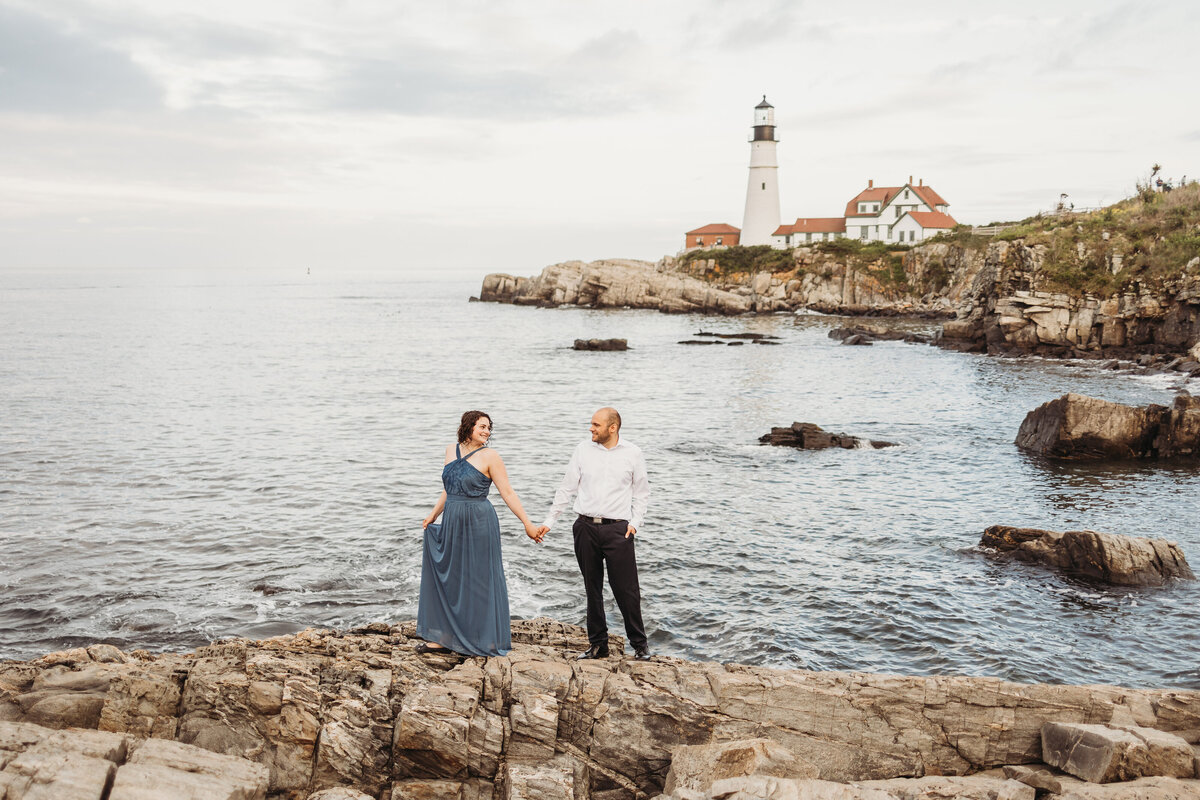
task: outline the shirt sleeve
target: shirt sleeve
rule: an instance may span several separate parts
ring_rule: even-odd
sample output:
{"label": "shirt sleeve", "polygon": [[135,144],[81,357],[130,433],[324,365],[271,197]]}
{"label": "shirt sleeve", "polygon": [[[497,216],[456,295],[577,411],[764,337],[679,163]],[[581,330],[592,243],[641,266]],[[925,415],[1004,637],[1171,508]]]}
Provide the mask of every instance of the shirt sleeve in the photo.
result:
{"label": "shirt sleeve", "polygon": [[578,491],[581,477],[579,450],[577,446],[567,466],[566,472],[556,492],[552,507],[542,524],[548,527],[552,527],[559,517],[568,506]]}
{"label": "shirt sleeve", "polygon": [[632,503],[630,524],[640,533],[648,505],[649,493],[649,486],[647,473],[643,455],[639,450],[636,454],[632,478],[633,483],[632,490]]}

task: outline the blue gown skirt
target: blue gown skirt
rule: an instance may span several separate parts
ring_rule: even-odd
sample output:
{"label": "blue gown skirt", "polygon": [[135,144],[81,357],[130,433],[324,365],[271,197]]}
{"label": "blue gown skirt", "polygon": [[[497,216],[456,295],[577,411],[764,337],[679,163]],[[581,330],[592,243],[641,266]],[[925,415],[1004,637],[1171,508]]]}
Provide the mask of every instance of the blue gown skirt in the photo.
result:
{"label": "blue gown skirt", "polygon": [[511,628],[508,593],[502,562],[499,521],[495,510],[485,495],[481,497],[448,495],[440,524],[431,524],[425,528],[417,633],[419,637],[461,653],[477,656],[507,655],[511,648]]}

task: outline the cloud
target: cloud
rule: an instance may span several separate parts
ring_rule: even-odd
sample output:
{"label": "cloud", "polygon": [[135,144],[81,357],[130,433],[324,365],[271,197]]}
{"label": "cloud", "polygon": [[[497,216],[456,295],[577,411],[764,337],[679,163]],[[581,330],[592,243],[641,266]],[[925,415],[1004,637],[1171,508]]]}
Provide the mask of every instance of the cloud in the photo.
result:
{"label": "cloud", "polygon": [[112,110],[137,110],[162,107],[162,91],[160,86],[125,54],[83,36],[67,32],[45,18],[0,6],[0,111],[82,114]]}
{"label": "cloud", "polygon": [[328,101],[333,108],[366,112],[385,112],[411,116],[520,120],[601,116],[645,105],[651,93],[649,80],[641,90],[638,66],[645,54],[645,44],[635,32],[617,29],[597,36],[560,55],[528,56],[522,60],[474,50],[443,47],[411,40],[402,44],[386,57],[354,59],[337,65],[327,88]]}

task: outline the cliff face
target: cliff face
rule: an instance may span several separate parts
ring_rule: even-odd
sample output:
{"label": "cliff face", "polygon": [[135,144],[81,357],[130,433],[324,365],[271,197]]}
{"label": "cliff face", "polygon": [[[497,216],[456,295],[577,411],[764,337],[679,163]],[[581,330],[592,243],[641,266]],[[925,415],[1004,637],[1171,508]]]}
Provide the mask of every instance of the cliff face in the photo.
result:
{"label": "cliff face", "polygon": [[1028,351],[1078,355],[1108,352],[1182,352],[1195,348],[1200,340],[1200,259],[1193,259],[1177,276],[1151,282],[1136,282],[1112,297],[1047,290],[1046,247],[1016,241],[991,243],[985,251],[982,266],[957,308],[957,320],[944,326],[944,338],[955,347],[992,352]]}
{"label": "cliff face", "polygon": [[1047,262],[1047,246],[1016,240],[970,245],[936,242],[872,261],[805,248],[793,250],[790,270],[727,275],[720,271],[719,256],[682,263],[670,257],[655,264],[638,261],[567,262],[546,267],[535,279],[493,273],[484,279],[481,300],[531,305],[651,308],[666,312],[767,313],[805,309],[834,314],[915,315],[955,317],[945,324],[940,344],[957,349],[995,353],[1018,352],[1077,356],[1137,353],[1191,353],[1191,358],[1200,362],[1200,259],[1193,259],[1173,277],[1132,284],[1112,296],[1060,291]]}
{"label": "cliff face", "polygon": [[263,641],[228,640],[181,655],[126,654],[104,645],[52,654],[30,662],[0,662],[0,719],[55,728],[78,727],[176,741],[255,762],[269,769],[268,797],[301,800],[331,787],[352,787],[374,798],[434,797],[623,800],[657,796],[679,746],[767,739],[814,768],[818,778],[842,782],[912,776],[965,775],[996,766],[1039,762],[1044,722],[1133,725],[1194,735],[1200,730],[1200,692],[1017,684],[990,678],[897,676],[770,669],[660,658],[648,663],[621,658],[579,662],[571,656],[588,645],[583,629],[549,620],[514,621],[512,654],[492,659],[415,655],[412,623],[396,626],[377,624],[349,633],[313,630]]}

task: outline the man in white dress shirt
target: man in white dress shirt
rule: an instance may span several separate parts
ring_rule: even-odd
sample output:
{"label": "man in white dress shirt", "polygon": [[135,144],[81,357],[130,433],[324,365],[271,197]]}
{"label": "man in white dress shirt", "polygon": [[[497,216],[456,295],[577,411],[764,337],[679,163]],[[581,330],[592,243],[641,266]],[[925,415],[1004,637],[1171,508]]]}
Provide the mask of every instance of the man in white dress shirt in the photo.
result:
{"label": "man in white dress shirt", "polygon": [[594,413],[590,424],[591,440],[582,442],[575,448],[551,509],[540,530],[543,536],[568,506],[572,496],[577,495],[573,510],[579,515],[573,525],[575,553],[584,580],[587,602],[587,625],[590,647],[578,656],[581,660],[609,657],[607,627],[603,599],[603,579],[606,564],[611,589],[623,616],[627,638],[638,660],[650,660],[650,655],[641,615],[641,601],[635,553],[635,537],[642,524],[649,497],[649,486],[642,452],[637,446],[620,438],[621,417],[615,409],[605,407]]}

